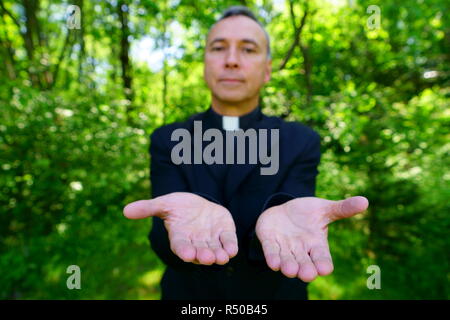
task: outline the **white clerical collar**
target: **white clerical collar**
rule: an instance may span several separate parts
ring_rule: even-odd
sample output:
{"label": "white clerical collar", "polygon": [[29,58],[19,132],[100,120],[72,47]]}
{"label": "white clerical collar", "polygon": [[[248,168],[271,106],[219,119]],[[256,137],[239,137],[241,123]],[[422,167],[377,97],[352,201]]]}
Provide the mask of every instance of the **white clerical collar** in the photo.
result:
{"label": "white clerical collar", "polygon": [[222,116],[222,125],[223,129],[227,131],[238,130],[239,128],[239,117],[237,116]]}

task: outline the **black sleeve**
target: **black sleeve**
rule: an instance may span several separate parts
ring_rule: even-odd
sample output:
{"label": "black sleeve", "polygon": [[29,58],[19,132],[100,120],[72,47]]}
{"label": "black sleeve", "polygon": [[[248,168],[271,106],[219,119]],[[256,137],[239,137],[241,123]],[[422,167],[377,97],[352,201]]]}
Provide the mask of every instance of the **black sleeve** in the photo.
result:
{"label": "black sleeve", "polygon": [[[267,199],[260,213],[271,207],[279,205],[296,198],[314,196],[315,192],[316,177],[318,173],[318,167],[321,155],[320,148],[320,136],[313,130],[308,144],[293,164],[278,191]],[[255,229],[256,221],[248,238],[248,255],[249,262],[253,265],[264,268],[269,268],[266,264],[264,255],[261,244],[256,235]]]}
{"label": "black sleeve", "polygon": [[[150,156],[151,161],[150,174],[152,193],[152,198],[175,192],[191,192],[189,186],[181,171],[180,167],[172,163],[170,156],[171,151],[165,139],[170,139],[164,137],[160,130],[157,130],[151,135]],[[152,228],[149,234],[150,245],[153,250],[165,264],[179,270],[191,270],[195,264],[185,262],[173,253],[170,247],[170,243],[168,237],[168,233],[164,225],[163,220],[157,217],[152,217]],[[210,201],[220,204],[218,201],[205,194],[192,192],[193,193],[203,197]]]}

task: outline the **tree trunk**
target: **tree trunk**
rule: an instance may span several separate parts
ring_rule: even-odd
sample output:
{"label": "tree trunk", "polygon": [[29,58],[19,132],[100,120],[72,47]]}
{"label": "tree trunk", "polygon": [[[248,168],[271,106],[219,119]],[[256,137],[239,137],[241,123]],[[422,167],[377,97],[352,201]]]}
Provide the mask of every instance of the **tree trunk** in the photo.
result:
{"label": "tree trunk", "polygon": [[162,93],[163,111],[163,124],[167,123],[166,122],[166,115],[168,106],[167,105],[167,86],[168,88],[167,81],[168,74],[167,61],[167,46],[168,48],[166,30],[167,29],[166,25],[167,21],[163,21],[162,43],[162,48],[164,53],[163,64],[163,89]]}
{"label": "tree trunk", "polygon": [[129,50],[130,46],[128,38],[130,34],[128,23],[129,7],[126,1],[118,1],[117,7],[117,11],[119,19],[121,25],[120,40],[120,56],[119,56],[121,64],[122,76],[123,85],[125,98],[128,100],[127,112],[128,120],[131,121],[131,112],[133,109],[133,105],[134,95],[132,87],[131,64],[129,57]]}
{"label": "tree trunk", "polygon": [[312,89],[313,91],[311,78],[312,70],[312,64],[310,54],[309,47],[306,46],[300,43],[300,47],[304,62],[303,64],[304,66],[305,77],[306,93],[306,108],[308,108],[311,106],[312,98]]}
{"label": "tree trunk", "polygon": [[[16,69],[15,71],[15,66],[14,51],[11,45],[11,43],[5,31],[4,36],[0,35],[0,48],[2,52],[1,56],[5,58],[4,59],[5,70],[7,77],[11,80],[15,80],[17,76]],[[2,28],[3,26],[3,19],[2,21]]]}
{"label": "tree trunk", "polygon": [[37,18],[36,13],[39,7],[39,0],[23,0],[22,2],[26,19],[25,23],[26,29],[23,35],[27,56],[30,64],[28,70],[29,76],[33,86],[41,88],[43,87],[39,76],[38,67],[38,63],[35,58],[35,49],[36,45],[40,45],[36,35],[39,31]]}

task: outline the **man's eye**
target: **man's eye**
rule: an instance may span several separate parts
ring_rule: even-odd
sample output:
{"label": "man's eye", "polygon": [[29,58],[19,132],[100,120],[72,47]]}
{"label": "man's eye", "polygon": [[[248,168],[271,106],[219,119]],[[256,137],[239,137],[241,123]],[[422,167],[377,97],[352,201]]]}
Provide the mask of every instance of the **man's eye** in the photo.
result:
{"label": "man's eye", "polygon": [[223,50],[223,47],[214,47],[213,46],[212,51],[219,51]]}
{"label": "man's eye", "polygon": [[251,48],[244,48],[244,51],[247,53],[251,53],[255,52],[255,50]]}

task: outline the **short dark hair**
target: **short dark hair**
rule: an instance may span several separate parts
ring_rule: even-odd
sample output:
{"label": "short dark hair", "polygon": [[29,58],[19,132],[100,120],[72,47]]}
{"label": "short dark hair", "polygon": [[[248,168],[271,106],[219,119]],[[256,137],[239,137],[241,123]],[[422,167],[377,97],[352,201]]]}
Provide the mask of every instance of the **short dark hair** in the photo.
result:
{"label": "short dark hair", "polygon": [[262,23],[258,20],[252,11],[248,8],[244,6],[231,6],[224,11],[221,16],[216,22],[215,24],[216,24],[220,21],[230,17],[237,16],[245,16],[251,19],[257,23],[262,29],[265,35],[267,42],[267,55],[270,59],[271,55],[270,42],[270,38]]}

